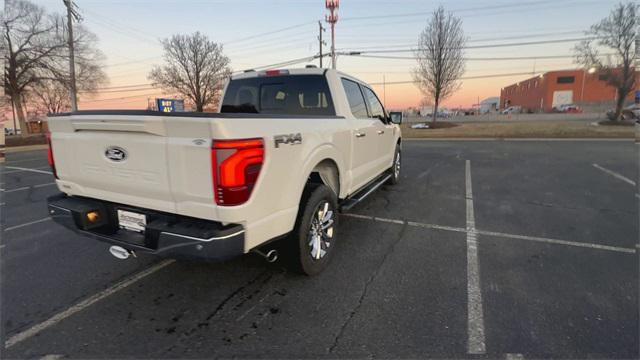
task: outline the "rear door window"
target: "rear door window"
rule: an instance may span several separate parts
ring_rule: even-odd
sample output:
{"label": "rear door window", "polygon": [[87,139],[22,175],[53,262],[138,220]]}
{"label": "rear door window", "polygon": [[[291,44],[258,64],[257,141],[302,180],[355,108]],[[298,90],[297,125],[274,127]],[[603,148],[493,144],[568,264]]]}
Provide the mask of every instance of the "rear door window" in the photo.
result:
{"label": "rear door window", "polygon": [[366,118],[369,116],[363,95],[360,89],[360,87],[356,82],[343,78],[342,82],[347,98],[351,111],[354,117],[359,118]]}
{"label": "rear door window", "polygon": [[386,119],[384,108],[375,94],[372,90],[368,88],[363,86],[362,88],[366,98],[369,108],[370,112],[370,116],[373,118]]}
{"label": "rear door window", "polygon": [[326,79],[323,75],[289,75],[285,76],[269,76],[232,80],[228,85],[221,108],[221,113],[249,113],[272,114],[301,115],[318,115],[335,116],[335,110]]}

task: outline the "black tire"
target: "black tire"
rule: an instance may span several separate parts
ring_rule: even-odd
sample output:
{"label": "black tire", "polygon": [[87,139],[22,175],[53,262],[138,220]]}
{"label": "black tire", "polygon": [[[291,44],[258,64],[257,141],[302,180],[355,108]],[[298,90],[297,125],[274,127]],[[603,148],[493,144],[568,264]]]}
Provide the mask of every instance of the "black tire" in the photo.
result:
{"label": "black tire", "polygon": [[394,185],[398,184],[400,180],[401,168],[401,150],[400,145],[396,145],[394,157],[393,161],[392,166],[389,170],[392,177],[388,180],[388,184],[393,185]]}
{"label": "black tire", "polygon": [[[291,263],[293,270],[309,276],[315,275],[323,271],[327,266],[334,254],[337,236],[338,214],[337,196],[330,188],[322,184],[309,184],[303,194],[295,226],[290,238],[289,246]],[[311,236],[313,232],[312,228],[315,223],[316,229],[319,220],[320,212],[324,210],[324,204],[327,204],[327,210],[325,216],[329,215],[327,211],[332,211],[331,217],[330,237],[326,243],[324,235],[319,238]],[[321,250],[314,251],[314,247]],[[329,231],[328,227],[325,233]]]}

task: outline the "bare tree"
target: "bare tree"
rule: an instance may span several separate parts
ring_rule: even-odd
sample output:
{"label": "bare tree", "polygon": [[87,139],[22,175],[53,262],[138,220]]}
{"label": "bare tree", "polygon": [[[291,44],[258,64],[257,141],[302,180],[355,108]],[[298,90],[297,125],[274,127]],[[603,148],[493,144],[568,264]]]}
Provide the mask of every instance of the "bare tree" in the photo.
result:
{"label": "bare tree", "polygon": [[[617,93],[616,106],[613,120],[617,121],[620,117],[625,100],[635,87],[635,71],[633,62],[635,55],[634,45],[637,27],[640,26],[640,6],[636,3],[631,2],[617,4],[609,15],[593,26],[585,33],[590,37],[575,47],[576,57],[577,62],[588,68],[595,67],[604,77],[609,85],[615,88]],[[599,52],[603,49],[614,52],[604,57]]]}
{"label": "bare tree", "polygon": [[[2,15],[2,42],[0,49],[5,65],[4,79],[6,92],[15,106],[21,129],[25,129],[22,134],[26,134],[25,99],[33,88],[49,81],[58,82],[68,89],[69,83],[67,33],[65,23],[61,15],[49,14],[43,8],[25,0],[7,0]],[[79,27],[78,35],[73,39],[77,49],[76,60],[78,83],[78,88],[87,91],[92,91],[99,85],[107,81],[100,65],[103,55],[94,46],[96,40],[95,36],[85,29]]]}
{"label": "bare tree", "polygon": [[426,27],[420,35],[415,56],[419,66],[413,70],[414,80],[426,97],[433,100],[434,108],[432,121],[435,123],[439,106],[441,102],[449,97],[460,88],[460,78],[464,73],[465,69],[464,48],[466,41],[461,20],[450,13],[445,13],[444,7],[440,6],[433,13]]}
{"label": "bare tree", "polygon": [[222,89],[223,81],[231,72],[229,65],[230,61],[228,57],[224,55],[222,45],[213,42],[206,35],[196,32],[190,35],[184,35],[178,34],[162,41],[164,49],[164,66],[154,66],[148,77],[154,86],[161,87],[167,91],[179,93],[195,104],[196,111],[201,112],[208,106],[216,102]]}
{"label": "bare tree", "polygon": [[47,80],[39,82],[35,85],[33,87],[30,93],[30,98],[36,105],[35,107],[45,113],[58,113],[68,111],[70,110],[70,100],[68,88],[61,83],[56,81]]}

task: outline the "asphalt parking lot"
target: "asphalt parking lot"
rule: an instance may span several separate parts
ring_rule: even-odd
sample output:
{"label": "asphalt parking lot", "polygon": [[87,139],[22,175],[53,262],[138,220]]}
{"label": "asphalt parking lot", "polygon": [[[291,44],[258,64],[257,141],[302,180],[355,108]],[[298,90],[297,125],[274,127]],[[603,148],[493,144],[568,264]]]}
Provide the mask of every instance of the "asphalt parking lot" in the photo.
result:
{"label": "asphalt parking lot", "polygon": [[43,150],[8,154],[2,170],[1,215],[3,231],[0,243],[3,358],[201,358],[224,357],[257,358],[586,358],[639,358],[639,275],[638,146],[629,141],[406,141],[403,149],[404,159],[401,183],[394,187],[386,186],[340,218],[338,251],[329,269],[313,279],[290,273],[280,262],[269,264],[253,254],[222,264],[178,262],[141,255],[136,259],[117,260],[108,253],[106,245],[77,236],[47,220],[45,198],[56,193]]}

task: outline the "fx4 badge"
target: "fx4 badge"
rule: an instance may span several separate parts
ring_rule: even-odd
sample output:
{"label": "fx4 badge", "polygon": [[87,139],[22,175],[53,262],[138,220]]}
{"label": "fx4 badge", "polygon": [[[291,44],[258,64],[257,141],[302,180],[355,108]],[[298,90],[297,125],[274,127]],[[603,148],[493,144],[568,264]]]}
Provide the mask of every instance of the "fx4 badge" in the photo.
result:
{"label": "fx4 badge", "polygon": [[274,136],[275,148],[279,148],[280,144],[287,144],[292,145],[301,144],[302,142],[302,138],[301,133],[295,133],[297,134],[280,135],[276,135]]}

